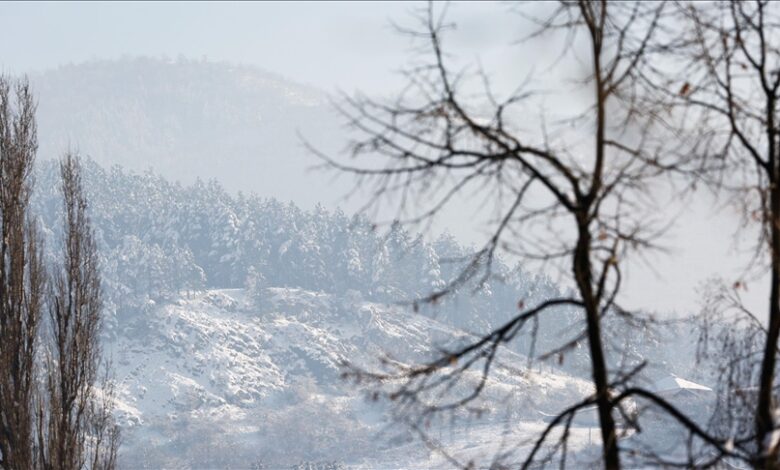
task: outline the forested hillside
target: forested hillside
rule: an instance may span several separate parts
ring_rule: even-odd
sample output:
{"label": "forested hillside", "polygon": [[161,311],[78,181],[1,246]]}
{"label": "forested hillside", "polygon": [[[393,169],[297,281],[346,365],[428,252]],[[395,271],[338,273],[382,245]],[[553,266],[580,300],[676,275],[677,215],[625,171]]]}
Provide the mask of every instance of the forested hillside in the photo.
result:
{"label": "forested hillside", "polygon": [[[116,166],[107,169],[88,159],[84,168],[91,213],[95,224],[102,261],[105,293],[113,315],[129,314],[159,301],[178,298],[183,292],[219,288],[248,288],[256,292],[268,287],[290,287],[390,304],[413,301],[448,283],[460,273],[473,250],[460,244],[446,233],[430,242],[397,226],[377,227],[362,217],[351,217],[340,211],[330,212],[318,206],[312,211],[301,210],[296,205],[245,194],[231,196],[217,181],[199,181],[191,185],[172,183],[154,173],[133,173]],[[457,294],[435,305],[420,305],[420,312],[459,329],[479,333],[505,321],[516,312],[519,304],[532,305],[555,295],[560,289],[548,278],[499,261],[492,268],[493,277],[480,286],[477,279],[459,288]],[[56,164],[43,161],[38,169],[38,191],[32,201],[44,227],[57,227],[58,213]],[[540,352],[567,332],[567,326],[581,320],[574,310],[561,307],[560,314],[547,316],[535,346]],[[647,333],[631,340],[628,360],[637,360],[656,348],[654,336]],[[522,337],[512,346],[517,352],[527,353],[531,341]],[[577,370],[577,349],[571,357],[561,361],[564,367],[570,364]],[[611,319],[607,326],[622,328],[620,319]],[[654,362],[664,365],[663,349]]]}
{"label": "forested hillside", "polygon": [[[387,434],[401,439],[380,445],[365,441],[392,422],[385,405],[364,401],[363,389],[340,379],[346,361],[372,368],[387,354],[410,363],[430,355],[432,347],[443,347],[503,321],[517,309],[518,298],[533,303],[556,293],[550,280],[498,263],[495,277],[477,290],[474,283],[462,287],[463,292],[435,306],[422,306],[416,313],[410,305],[393,305],[421,297],[458,275],[469,250],[446,234],[431,243],[398,227],[375,227],[364,219],[320,208],[305,212],[294,205],[250,195],[230,196],[215,180],[182,187],[152,173],[136,174],[115,166],[108,170],[87,159],[83,164],[90,214],[96,229],[106,305],[105,345],[116,370],[118,397],[116,413],[125,434],[122,455],[124,465],[158,466],[203,464],[244,468],[251,462],[286,466],[300,460],[377,463],[402,456],[411,464],[429,459],[403,425]],[[504,401],[513,386],[525,390],[541,386],[555,397],[572,401],[587,390],[587,382],[549,370],[529,381],[507,369],[485,394]],[[33,206],[49,240],[55,240],[60,214],[58,169],[54,162],[42,162],[37,169]],[[546,398],[521,413],[524,419],[537,420],[539,410],[552,411]],[[486,411],[497,411],[490,433],[498,432],[504,413],[487,400]],[[557,331],[565,333],[565,324],[576,320],[573,312],[561,309]],[[526,357],[506,350],[508,363],[526,363]],[[464,429],[439,423],[457,441]],[[528,352],[528,337],[516,343],[516,352]],[[541,333],[536,346],[540,348],[554,339]],[[348,433],[350,446],[331,437]],[[317,422],[308,434],[304,422],[313,419]],[[49,244],[47,256],[55,256],[56,246]],[[575,353],[569,369],[578,370]]]}

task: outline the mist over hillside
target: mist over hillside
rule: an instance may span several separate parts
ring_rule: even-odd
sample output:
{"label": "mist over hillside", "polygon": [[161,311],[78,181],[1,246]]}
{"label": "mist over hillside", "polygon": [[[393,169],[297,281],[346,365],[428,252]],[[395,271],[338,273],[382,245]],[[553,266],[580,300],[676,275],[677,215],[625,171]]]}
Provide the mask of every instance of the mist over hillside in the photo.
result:
{"label": "mist over hillside", "polygon": [[[397,303],[418,298],[457,277],[471,251],[447,234],[430,243],[398,226],[378,228],[367,220],[317,206],[312,210],[254,195],[231,195],[216,181],[179,185],[151,172],[140,173],[85,160],[84,176],[100,254],[105,300],[105,347],[114,364],[118,391],[116,414],[125,436],[121,457],[127,467],[288,468],[301,462],[378,467],[401,465],[410,468],[447,467],[440,454],[430,452],[385,402],[371,400],[372,388],[340,378],[346,363],[377,369],[385,356],[409,364],[432,358],[441,348],[450,348],[503,323],[515,313],[519,301],[534,305],[561,293],[548,278],[496,260],[493,278],[480,287],[475,280],[436,305],[423,306],[417,311]],[[478,419],[467,413],[432,423],[432,432],[462,459],[486,459],[500,451],[496,444],[511,438],[526,446],[526,434],[540,431],[547,416],[564,403],[573,403],[590,392],[587,357],[580,344],[556,359],[538,362],[529,372],[519,373],[517,367],[528,363],[530,354],[555,348],[562,338],[574,338],[582,320],[577,310],[563,306],[541,320],[535,341],[527,332],[501,350],[501,361],[477,405],[485,411]],[[651,385],[672,373],[707,382],[712,371],[697,368],[691,333],[676,326],[634,331],[618,316],[604,319],[605,330],[619,333],[624,342],[607,342],[610,364],[637,365],[649,358],[650,364],[637,379]],[[56,240],[61,215],[57,164],[42,160],[36,171],[37,188],[31,205],[48,239]],[[591,422],[586,419],[572,429],[572,449],[581,463],[594,460]],[[464,395],[479,379],[472,375],[461,385]],[[56,244],[47,244],[49,258],[55,256]]]}
{"label": "mist over hillside", "polygon": [[[307,170],[318,162],[301,146],[300,133],[325,150],[337,150],[345,137],[324,93],[251,67],[201,61],[136,58],[69,65],[30,77],[39,95],[40,146],[32,208],[48,240],[46,257],[55,260],[62,214],[58,168],[53,159],[70,147],[83,155],[84,180],[100,258],[105,305],[104,346],[114,365],[118,396],[116,415],[125,435],[121,456],[123,467],[290,468],[302,462],[315,468],[404,466],[411,468],[448,467],[448,460],[427,448],[394,408],[374,398],[375,388],[342,380],[345,363],[376,370],[388,356],[404,364],[418,363],[503,325],[522,308],[565,294],[549,277],[496,257],[486,283],[474,278],[437,303],[412,308],[408,303],[450,283],[461,273],[475,250],[448,233],[430,239],[396,225],[378,226],[368,218],[339,209],[323,195],[345,194],[348,188]],[[520,456],[530,448],[526,437],[540,432],[561,403],[574,403],[590,393],[589,357],[581,337],[583,315],[576,307],[556,307],[500,350],[500,361],[478,402],[479,418],[464,412],[431,423],[430,433],[459,459],[484,461],[504,451],[497,443],[513,440]],[[689,325],[661,324],[643,330],[622,316],[604,317],[605,347],[610,368],[642,368],[633,380],[648,386],[678,376],[715,386],[715,371],[696,363],[696,338]],[[587,411],[571,430],[574,461],[587,466],[599,457]],[[663,435],[663,423],[649,421],[651,432],[631,437],[627,445],[673,446],[677,437]],[[697,400],[697,419],[709,416],[709,394]],[[470,375],[457,392],[465,395],[480,379]],[[571,346],[539,362],[537,356],[556,349],[563,342]]]}
{"label": "mist over hillside", "polygon": [[780,16],[780,3],[761,0],[690,1],[410,2],[71,2],[0,2],[0,470],[391,470],[736,468],[780,470],[780,89]]}
{"label": "mist over hillside", "polygon": [[263,196],[274,196],[283,201],[292,200],[309,207],[322,200],[322,194],[329,183],[326,178],[308,171],[317,162],[303,148],[299,135],[304,135],[323,149],[333,151],[343,145],[343,133],[324,93],[250,66],[182,59],[123,58],[119,60],[99,60],[62,66],[30,77],[38,98],[39,156],[44,159],[56,158],[69,147],[105,165],[118,164],[133,170],[151,169],[173,181],[191,183],[197,178],[217,178],[230,191],[251,191]]}

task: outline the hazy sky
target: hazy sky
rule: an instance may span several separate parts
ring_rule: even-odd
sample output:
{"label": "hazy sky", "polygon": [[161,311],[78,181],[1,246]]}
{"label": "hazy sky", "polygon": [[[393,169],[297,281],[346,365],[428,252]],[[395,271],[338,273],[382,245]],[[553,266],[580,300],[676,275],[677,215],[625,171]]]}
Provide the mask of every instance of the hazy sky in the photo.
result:
{"label": "hazy sky", "polygon": [[[396,70],[406,62],[410,41],[395,32],[391,22],[409,25],[412,12],[426,6],[425,2],[151,2],[130,3],[126,2],[47,2],[7,3],[0,3],[0,61],[7,72],[21,72],[49,68],[69,62],[120,57],[124,54],[176,57],[181,54],[189,58],[205,58],[256,65],[300,82],[311,84],[330,91],[337,87],[349,90],[359,88],[369,91],[381,90],[397,82]],[[465,41],[453,44],[466,54],[472,53],[487,56],[495,49],[508,49],[515,38],[506,35],[502,28],[512,28],[505,4],[483,2],[479,4],[457,3],[450,7],[451,17],[456,22]]]}
{"label": "hazy sky", "polygon": [[[297,81],[330,91],[359,89],[371,93],[392,93],[401,84],[397,71],[406,64],[411,52],[410,40],[398,34],[391,25],[393,21],[405,25],[414,24],[410,14],[426,3],[382,2],[300,2],[231,3],[227,2],[57,3],[26,3],[0,3],[0,66],[4,72],[17,73],[39,71],[72,62],[140,55],[197,58],[255,65]],[[742,262],[731,249],[730,236],[736,223],[731,216],[714,216],[706,204],[697,203],[695,211],[679,207],[683,215],[668,240],[673,255],[653,258],[659,277],[652,270],[639,266],[631,268],[628,286],[628,300],[637,306],[652,305],[662,309],[695,310],[699,296],[693,291],[701,280],[716,274],[735,280]],[[450,9],[450,19],[458,24],[458,33],[448,45],[465,61],[481,61],[498,79],[497,86],[507,88],[521,81],[529,67],[528,60],[511,44],[525,33],[519,29],[517,18],[504,3],[454,3]],[[751,305],[762,307],[765,289],[754,283],[748,295]],[[453,226],[468,224],[471,219],[452,217],[446,221]],[[455,233],[470,233],[455,228]]]}

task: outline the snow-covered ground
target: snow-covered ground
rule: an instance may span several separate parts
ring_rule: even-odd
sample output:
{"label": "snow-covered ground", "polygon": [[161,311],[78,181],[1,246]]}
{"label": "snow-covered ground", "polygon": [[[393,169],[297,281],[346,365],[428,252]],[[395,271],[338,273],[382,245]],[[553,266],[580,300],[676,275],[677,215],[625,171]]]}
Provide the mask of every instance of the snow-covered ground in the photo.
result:
{"label": "snow-covered ground", "polygon": [[[348,466],[428,468],[453,466],[444,454],[432,450],[405,425],[393,421],[387,402],[370,400],[367,386],[341,378],[344,362],[377,368],[380,357],[390,354],[396,359],[410,363],[428,357],[432,348],[451,338],[466,338],[466,334],[403,308],[297,289],[270,288],[258,302],[247,299],[243,289],[216,290],[185,294],[175,301],[150,306],[146,312],[120,320],[115,340],[109,346],[118,385],[117,415],[124,431],[123,460],[125,466],[187,468],[284,468],[300,462],[340,462]],[[487,464],[497,456],[507,455],[508,462],[521,457],[531,444],[529,440],[547,425],[545,417],[582,398],[590,389],[589,382],[551,370],[526,369],[527,358],[504,350],[499,363],[483,393],[487,412],[481,419],[452,416],[428,424],[426,435],[460,461]],[[598,445],[597,429],[586,420],[575,423],[569,450],[592,449],[580,454],[589,459]]]}

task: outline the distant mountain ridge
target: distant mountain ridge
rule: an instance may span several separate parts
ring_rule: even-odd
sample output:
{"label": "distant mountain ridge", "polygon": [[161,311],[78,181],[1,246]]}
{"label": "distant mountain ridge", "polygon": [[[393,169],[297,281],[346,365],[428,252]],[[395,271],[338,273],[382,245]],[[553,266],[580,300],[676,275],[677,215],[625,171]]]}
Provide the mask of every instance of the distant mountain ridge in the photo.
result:
{"label": "distant mountain ridge", "polygon": [[118,164],[137,171],[151,169],[171,180],[190,184],[197,178],[218,178],[231,193],[240,190],[297,202],[309,206],[322,198],[314,192],[329,184],[306,171],[317,162],[301,147],[300,133],[328,151],[336,150],[343,143],[340,123],[330,108],[327,95],[319,90],[295,83],[255,67],[185,59],[169,60],[138,57],[115,60],[98,60],[64,66],[30,76],[38,101],[40,155],[43,159],[56,157],[69,148],[76,149],[104,165]]}

